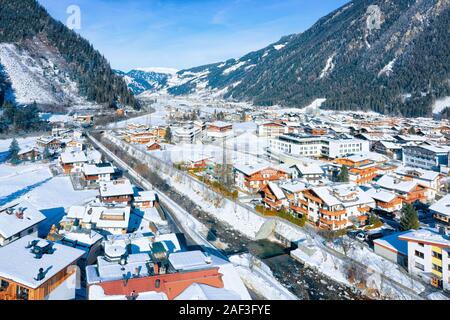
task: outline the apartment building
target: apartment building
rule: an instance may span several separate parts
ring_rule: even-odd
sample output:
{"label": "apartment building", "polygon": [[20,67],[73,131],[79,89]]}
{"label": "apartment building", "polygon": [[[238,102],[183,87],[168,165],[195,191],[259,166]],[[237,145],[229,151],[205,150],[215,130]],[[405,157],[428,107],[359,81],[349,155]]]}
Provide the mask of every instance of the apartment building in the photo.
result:
{"label": "apartment building", "polygon": [[364,225],[368,218],[367,214],[375,205],[374,200],[363,192],[360,188],[352,184],[342,184],[333,186],[314,187],[303,192],[304,196],[307,201],[307,215],[309,220],[316,223],[319,227],[333,231],[347,228],[353,225]]}
{"label": "apartment building", "polygon": [[351,154],[365,152],[369,152],[369,142],[367,141],[356,139],[338,139],[322,136],[317,136],[294,134],[286,134],[278,137],[278,138],[269,140],[269,148],[270,152],[279,153],[284,153],[296,156],[302,156],[319,158],[322,157],[334,159],[346,156]]}
{"label": "apartment building", "polygon": [[288,179],[288,173],[284,170],[277,168],[273,168],[268,165],[263,164],[259,164],[249,165],[246,164],[242,165],[234,165],[234,171],[235,183],[238,188],[244,191],[252,193],[260,191],[270,182],[279,181],[283,181]]}
{"label": "apartment building", "polygon": [[449,237],[439,233],[432,229],[419,229],[399,236],[400,240],[408,241],[408,269],[411,274],[418,276],[425,280],[430,282],[433,286],[447,290],[450,290],[450,242]]}
{"label": "apartment building", "polygon": [[349,170],[349,181],[356,184],[361,185],[371,182],[378,174],[378,169],[376,164],[371,158],[366,155],[361,154],[354,155],[336,159],[333,161],[336,163],[343,166],[347,166]]}
{"label": "apartment building", "polygon": [[450,146],[435,146],[423,144],[421,145],[409,145],[403,146],[403,165],[406,166],[428,170],[439,171],[441,170],[441,167],[449,167],[449,160]]}

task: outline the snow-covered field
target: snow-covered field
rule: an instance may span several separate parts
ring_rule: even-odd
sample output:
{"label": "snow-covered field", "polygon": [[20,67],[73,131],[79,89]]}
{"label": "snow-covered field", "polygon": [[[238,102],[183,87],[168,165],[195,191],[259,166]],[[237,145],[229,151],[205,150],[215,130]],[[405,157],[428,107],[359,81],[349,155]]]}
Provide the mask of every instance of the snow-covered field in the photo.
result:
{"label": "snow-covered field", "polygon": [[[0,163],[0,207],[23,200],[27,200],[43,212],[47,219],[40,227],[40,235],[46,234],[53,223],[57,223],[64,213],[64,209],[73,205],[82,204],[96,197],[98,190],[74,191],[69,177],[53,177],[50,171],[48,164],[40,162],[30,163],[23,163],[14,167],[4,161]],[[11,140],[0,140],[0,155],[7,153],[8,148]],[[28,138],[24,139],[18,139],[19,145],[22,146],[33,143],[35,138]]]}
{"label": "snow-covered field", "polygon": [[449,108],[450,108],[450,96],[436,100],[432,108],[434,114],[438,114],[442,112],[444,109]]}

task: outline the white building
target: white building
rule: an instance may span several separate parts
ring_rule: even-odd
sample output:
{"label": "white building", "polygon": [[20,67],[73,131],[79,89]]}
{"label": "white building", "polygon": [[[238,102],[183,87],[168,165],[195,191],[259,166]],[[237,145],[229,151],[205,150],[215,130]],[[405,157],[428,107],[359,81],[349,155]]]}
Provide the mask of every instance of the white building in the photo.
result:
{"label": "white building", "polygon": [[408,269],[411,274],[418,276],[427,281],[430,281],[434,286],[442,288],[446,290],[450,290],[450,242],[449,237],[441,234],[431,229],[419,229],[421,230],[412,231],[400,236],[399,239],[408,242]]}
{"label": "white building", "polygon": [[282,135],[276,139],[269,139],[269,148],[270,152],[279,153],[284,153],[296,156],[316,157],[337,158],[343,157],[347,155],[356,153],[369,152],[369,142],[367,141],[356,139],[335,139],[323,136],[315,136],[292,134],[285,134],[287,135]]}
{"label": "white building", "polygon": [[421,145],[409,145],[403,146],[403,155],[402,157],[404,166],[406,166],[428,170],[440,171],[442,167],[449,167],[449,160],[450,146],[435,146],[424,144]]}
{"label": "white building", "polygon": [[39,224],[47,218],[38,210],[34,206],[27,202],[21,202],[21,203],[3,208],[0,212],[0,247],[8,244],[27,235],[37,236]]}

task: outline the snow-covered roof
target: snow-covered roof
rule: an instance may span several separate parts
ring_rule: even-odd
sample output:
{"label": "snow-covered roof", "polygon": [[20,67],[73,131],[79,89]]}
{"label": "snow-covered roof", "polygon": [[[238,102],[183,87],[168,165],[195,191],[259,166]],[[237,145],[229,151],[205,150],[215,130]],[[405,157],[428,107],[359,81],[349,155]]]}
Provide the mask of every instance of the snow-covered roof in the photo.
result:
{"label": "snow-covered roof", "polygon": [[115,168],[110,164],[104,165],[88,164],[84,164],[83,167],[83,171],[85,175],[95,175],[108,174],[112,174],[115,172]]}
{"label": "snow-covered roof", "polygon": [[265,164],[261,163],[258,163],[254,164],[235,164],[234,167],[236,170],[241,172],[248,176],[252,175],[258,172],[268,168],[269,166]]}
{"label": "snow-covered roof", "polygon": [[147,190],[149,191],[138,191],[134,198],[134,201],[137,202],[155,201],[156,199],[156,195],[155,191],[151,190]]}
{"label": "snow-covered roof", "polygon": [[289,182],[281,184],[280,183],[280,187],[284,190],[288,191],[290,193],[297,193],[302,191],[308,188],[306,184],[302,182],[296,181],[291,181],[293,182]]}
{"label": "snow-covered roof", "polygon": [[128,179],[122,179],[120,180],[108,181],[100,183],[100,187],[99,189],[101,197],[111,197],[125,195],[133,195],[134,193],[133,187],[131,183]]}
{"label": "snow-covered roof", "polygon": [[382,188],[388,189],[389,190],[393,190],[402,192],[407,193],[411,191],[417,186],[417,182],[413,181],[405,181],[394,177],[389,175],[384,175],[377,181],[375,183]]}
{"label": "snow-covered roof", "polygon": [[418,242],[429,243],[450,248],[450,242],[449,237],[441,234],[432,229],[428,228],[410,231],[399,237],[400,239],[408,241]]}
{"label": "snow-covered roof", "polygon": [[358,186],[351,184],[339,184],[341,185],[315,187],[311,190],[329,206],[341,205],[344,207],[350,207],[364,204],[371,205],[374,203],[373,199],[366,194]]}
{"label": "snow-covered roof", "polygon": [[316,163],[299,163],[292,166],[290,167],[296,167],[302,175],[322,175],[325,173],[324,172],[320,166]]}
{"label": "snow-covered roof", "polygon": [[82,151],[77,151],[79,152],[73,151],[66,151],[60,155],[61,161],[62,163],[67,164],[76,163],[80,163],[87,162],[88,160],[85,153]]}
{"label": "snow-covered roof", "polygon": [[286,198],[285,194],[284,193],[280,187],[276,184],[272,182],[270,182],[269,181],[268,186],[278,200],[281,200]]}
{"label": "snow-covered roof", "polygon": [[173,267],[177,270],[184,271],[200,269],[207,268],[211,265],[208,261],[208,257],[202,252],[197,250],[198,251],[177,252],[169,255],[169,261]]}
{"label": "snow-covered roof", "polygon": [[[84,255],[84,251],[66,246],[56,243],[52,244],[55,251],[51,254],[44,254],[40,259],[36,259],[34,254],[27,247],[31,241],[37,240],[48,243],[47,241],[42,239],[31,236],[26,236],[20,239],[0,248],[0,278],[10,279],[33,289],[37,288],[56,274],[70,265]],[[36,280],[41,267],[45,274],[45,278],[41,280]]]}
{"label": "snow-covered roof", "polygon": [[[5,238],[9,238],[41,222],[47,218],[38,210],[38,209],[28,202],[24,200],[24,202],[17,203],[14,207],[7,207],[3,208],[3,211],[0,211],[0,235]],[[22,218],[20,218],[21,214],[17,215],[15,214],[20,210],[23,214]]]}
{"label": "snow-covered roof", "polygon": [[408,231],[404,232],[392,234],[382,238],[373,240],[374,244],[374,245],[378,245],[387,248],[405,256],[407,256],[408,255],[407,242],[398,238],[401,236],[409,232]]}
{"label": "snow-covered roof", "polygon": [[390,141],[380,141],[381,144],[387,149],[394,149],[399,150],[397,149],[402,149],[401,145],[398,144]]}
{"label": "snow-covered roof", "polygon": [[433,181],[439,177],[440,173],[434,171],[417,168],[408,167],[404,166],[405,167],[398,167],[395,171],[396,174],[407,176],[413,176],[413,178],[416,178],[422,180]]}
{"label": "snow-covered roof", "polygon": [[430,206],[429,209],[433,211],[442,215],[445,215],[450,217],[450,194],[448,194]]}
{"label": "snow-covered roof", "polygon": [[179,295],[174,300],[225,300],[229,301],[236,300],[241,300],[240,295],[235,292],[228,290],[224,288],[216,288],[208,285],[202,284],[194,283],[187,288]]}
{"label": "snow-covered roof", "polygon": [[209,126],[212,126],[222,128],[230,126],[232,126],[232,123],[229,123],[221,121],[216,121],[209,124]]}
{"label": "snow-covered roof", "polygon": [[367,195],[375,200],[376,200],[388,203],[389,202],[393,201],[397,196],[394,192],[383,189],[380,189],[372,188],[364,192],[367,194]]}
{"label": "snow-covered roof", "polygon": [[[131,210],[129,206],[120,207],[118,206],[113,207],[95,206],[73,206],[69,208],[65,219],[78,219],[85,223],[91,223],[96,224],[96,227],[100,229],[105,228],[128,228],[129,219]],[[116,216],[118,219],[106,219],[105,216]]]}

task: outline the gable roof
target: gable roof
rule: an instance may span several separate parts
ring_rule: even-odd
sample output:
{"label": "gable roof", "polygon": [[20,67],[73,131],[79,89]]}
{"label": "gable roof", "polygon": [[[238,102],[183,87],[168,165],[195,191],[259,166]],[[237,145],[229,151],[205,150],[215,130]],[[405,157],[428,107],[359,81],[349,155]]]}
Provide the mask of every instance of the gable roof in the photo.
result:
{"label": "gable roof", "polygon": [[[23,201],[13,206],[9,206],[13,211],[9,214],[6,206],[0,213],[0,233],[4,238],[8,238],[25,230],[41,222],[47,218],[43,214],[27,201]],[[23,213],[23,218],[21,219],[16,216],[16,210],[21,209]]]}

